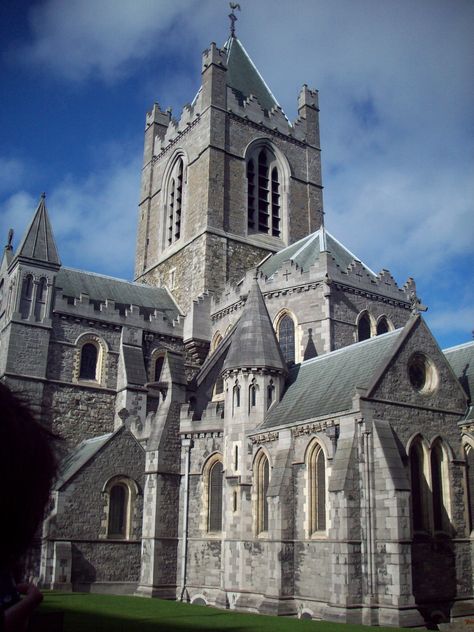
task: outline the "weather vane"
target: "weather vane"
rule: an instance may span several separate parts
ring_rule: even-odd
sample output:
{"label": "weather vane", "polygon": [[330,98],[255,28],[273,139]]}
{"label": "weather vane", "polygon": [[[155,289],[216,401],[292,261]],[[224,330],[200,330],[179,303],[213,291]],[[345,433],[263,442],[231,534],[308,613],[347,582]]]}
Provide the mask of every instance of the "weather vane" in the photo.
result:
{"label": "weather vane", "polygon": [[231,22],[230,31],[231,33],[231,37],[234,38],[235,36],[235,22],[237,21],[237,17],[234,12],[236,10],[241,10],[240,4],[231,2],[230,1],[229,5],[231,9],[231,14],[229,14],[229,18]]}

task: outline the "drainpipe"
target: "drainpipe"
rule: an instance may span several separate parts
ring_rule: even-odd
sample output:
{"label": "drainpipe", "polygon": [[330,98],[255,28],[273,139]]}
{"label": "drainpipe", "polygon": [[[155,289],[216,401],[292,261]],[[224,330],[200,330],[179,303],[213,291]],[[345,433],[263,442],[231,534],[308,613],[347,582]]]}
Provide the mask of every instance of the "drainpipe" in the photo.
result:
{"label": "drainpipe", "polygon": [[183,501],[183,513],[182,536],[181,567],[181,588],[180,601],[183,601],[184,594],[186,586],[187,557],[188,539],[188,518],[189,496],[189,480],[190,458],[190,450],[192,445],[192,441],[189,437],[182,439],[182,445],[185,449],[185,469],[184,478]]}

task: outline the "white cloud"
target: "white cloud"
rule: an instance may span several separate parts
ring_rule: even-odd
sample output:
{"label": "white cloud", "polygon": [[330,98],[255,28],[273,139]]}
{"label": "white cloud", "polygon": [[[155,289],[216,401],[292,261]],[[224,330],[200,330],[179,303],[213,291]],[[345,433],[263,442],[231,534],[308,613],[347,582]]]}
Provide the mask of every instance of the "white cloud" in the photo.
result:
{"label": "white cloud", "polygon": [[20,185],[23,176],[25,172],[25,168],[21,161],[15,158],[0,156],[0,194],[13,190]]}
{"label": "white cloud", "polygon": [[[120,163],[110,163],[107,168],[82,180],[76,180],[69,176],[59,181],[48,194],[46,201],[62,264],[129,278],[133,275],[133,268],[140,169],[140,160],[134,156]],[[15,247],[18,245],[39,201],[23,190],[8,198],[0,207],[0,230],[6,237],[9,226],[15,228]]]}
{"label": "white cloud", "polygon": [[94,0],[48,0],[31,8],[29,15],[31,30],[31,40],[20,47],[15,56],[23,62],[49,69],[59,76],[73,80],[84,80],[92,76],[97,76],[107,81],[113,81],[128,73],[132,64],[146,58],[153,52],[169,45],[174,21],[180,13],[188,10],[197,0],[182,0],[178,2],[171,0],[140,0],[137,4],[136,0],[102,0],[98,2]]}

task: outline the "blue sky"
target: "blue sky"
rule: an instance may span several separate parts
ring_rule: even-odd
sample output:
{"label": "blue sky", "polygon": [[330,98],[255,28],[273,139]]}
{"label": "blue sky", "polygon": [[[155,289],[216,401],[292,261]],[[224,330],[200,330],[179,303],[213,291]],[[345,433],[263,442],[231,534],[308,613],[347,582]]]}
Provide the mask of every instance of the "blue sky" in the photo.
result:
{"label": "blue sky", "polygon": [[[473,4],[472,0],[299,0],[279,5],[273,0],[242,0],[236,32],[291,121],[296,117],[296,97],[303,82],[320,90],[322,158],[327,229],[376,271],[387,267],[400,285],[413,275],[423,302],[430,307],[425,317],[443,347],[471,340],[474,327],[474,81]],[[5,241],[9,226],[14,227],[17,244],[44,190],[63,264],[130,279],[133,275],[136,216],[145,113],[155,100],[178,116],[183,105],[191,101],[199,85],[201,54],[211,41],[221,44],[227,39],[229,6],[225,0],[41,0],[0,3],[0,232]]]}

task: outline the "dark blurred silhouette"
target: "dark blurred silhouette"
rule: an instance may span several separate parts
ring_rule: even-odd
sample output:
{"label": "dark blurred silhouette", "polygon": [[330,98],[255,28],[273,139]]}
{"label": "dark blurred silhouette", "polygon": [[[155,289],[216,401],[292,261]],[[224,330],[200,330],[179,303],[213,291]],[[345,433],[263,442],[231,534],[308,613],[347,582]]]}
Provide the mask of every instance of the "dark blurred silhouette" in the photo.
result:
{"label": "dark blurred silhouette", "polygon": [[21,557],[27,550],[43,517],[57,468],[54,446],[55,437],[36,421],[30,409],[4,385],[0,384],[0,505],[2,513],[0,521],[0,630],[7,632],[20,632],[26,629],[29,616],[42,600],[42,595],[33,583],[23,583],[15,584],[14,571]]}

